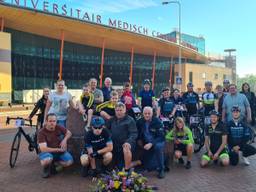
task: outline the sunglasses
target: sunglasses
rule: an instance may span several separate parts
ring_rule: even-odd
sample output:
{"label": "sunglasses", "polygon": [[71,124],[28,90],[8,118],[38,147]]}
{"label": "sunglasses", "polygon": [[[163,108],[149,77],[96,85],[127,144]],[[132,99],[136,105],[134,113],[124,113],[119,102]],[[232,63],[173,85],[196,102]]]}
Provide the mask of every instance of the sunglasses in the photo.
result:
{"label": "sunglasses", "polygon": [[234,110],[231,112],[240,112],[240,110]]}
{"label": "sunglasses", "polygon": [[103,129],[103,126],[99,127],[93,127],[93,129],[99,129],[97,130]]}

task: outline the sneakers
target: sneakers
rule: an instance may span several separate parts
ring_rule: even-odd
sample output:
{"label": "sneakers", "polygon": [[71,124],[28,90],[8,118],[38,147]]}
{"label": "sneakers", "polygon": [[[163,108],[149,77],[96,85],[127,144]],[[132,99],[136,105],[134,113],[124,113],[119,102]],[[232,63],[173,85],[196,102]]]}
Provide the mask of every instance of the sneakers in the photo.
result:
{"label": "sneakers", "polygon": [[164,170],[160,170],[158,174],[158,178],[161,179],[165,177],[165,173]]}
{"label": "sneakers", "polygon": [[247,166],[251,165],[250,164],[249,159],[245,157],[243,157],[244,164]]}
{"label": "sneakers", "polygon": [[184,161],[182,157],[178,159],[178,163],[182,165],[184,164]]}
{"label": "sneakers", "polygon": [[188,160],[185,166],[186,169],[190,169],[191,167],[191,162],[189,161]]}
{"label": "sneakers", "polygon": [[51,166],[49,165],[43,168],[42,178],[48,178],[50,175],[51,170]]}

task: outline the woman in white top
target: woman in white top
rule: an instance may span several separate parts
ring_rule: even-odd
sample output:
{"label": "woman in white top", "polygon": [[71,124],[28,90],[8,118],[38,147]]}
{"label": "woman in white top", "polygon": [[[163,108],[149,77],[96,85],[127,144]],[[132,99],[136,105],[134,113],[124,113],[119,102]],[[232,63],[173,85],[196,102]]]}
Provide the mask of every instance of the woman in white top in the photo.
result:
{"label": "woman in white top", "polygon": [[69,106],[75,108],[75,106],[72,100],[72,97],[70,93],[64,90],[65,86],[65,84],[64,80],[58,80],[57,83],[57,90],[49,95],[48,100],[46,105],[45,114],[45,118],[48,113],[52,113],[56,114],[57,118],[57,124],[62,126],[65,127],[66,127],[67,110]]}

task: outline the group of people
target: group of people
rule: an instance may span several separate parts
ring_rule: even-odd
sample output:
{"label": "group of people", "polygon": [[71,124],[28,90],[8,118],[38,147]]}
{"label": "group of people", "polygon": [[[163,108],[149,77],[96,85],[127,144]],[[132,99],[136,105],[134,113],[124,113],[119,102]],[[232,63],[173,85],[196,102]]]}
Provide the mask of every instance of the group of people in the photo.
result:
{"label": "group of people", "polygon": [[[29,118],[33,117],[39,108],[41,112],[38,121],[42,128],[38,131],[39,156],[43,170],[43,177],[47,178],[59,168],[69,166],[73,163],[73,158],[67,150],[67,141],[73,134],[66,128],[67,108],[72,107],[78,109],[81,115],[85,117],[86,121],[84,141],[85,145],[80,158],[83,176],[87,175],[90,167],[90,174],[94,177],[98,175],[97,161],[101,161],[101,171],[109,171],[114,165],[127,171],[133,167],[141,165],[148,170],[157,170],[159,178],[165,178],[165,171],[169,171],[169,159],[171,155],[165,150],[167,143],[174,146],[173,155],[179,164],[185,164],[186,169],[190,169],[193,152],[194,137],[189,127],[189,117],[196,114],[202,109],[204,116],[209,116],[210,121],[205,128],[205,152],[200,163],[203,168],[211,162],[220,163],[224,166],[238,164],[240,150],[243,155],[245,163],[249,165],[247,157],[256,154],[256,149],[248,143],[251,133],[248,123],[255,124],[255,95],[251,92],[247,83],[243,84],[242,93],[238,93],[236,84],[230,84],[228,80],[224,80],[223,86],[217,86],[217,92],[213,91],[211,82],[205,81],[205,91],[201,97],[201,103],[199,96],[194,90],[191,82],[187,84],[187,92],[181,94],[177,88],[171,92],[169,87],[164,88],[158,102],[148,80],[143,81],[143,89],[139,92],[137,102],[132,92],[130,84],[125,82],[123,90],[113,90],[111,78],[106,78],[102,89],[97,89],[97,80],[93,78],[83,86],[83,92],[76,104],[73,100],[71,94],[65,91],[65,83],[62,79],[57,81],[57,90],[51,93],[49,88],[44,89],[43,96],[37,103]],[[161,118],[174,118],[174,125],[166,131]],[[142,111],[142,118],[136,119],[134,115],[139,107]],[[187,156],[186,164],[184,161],[183,156]]]}

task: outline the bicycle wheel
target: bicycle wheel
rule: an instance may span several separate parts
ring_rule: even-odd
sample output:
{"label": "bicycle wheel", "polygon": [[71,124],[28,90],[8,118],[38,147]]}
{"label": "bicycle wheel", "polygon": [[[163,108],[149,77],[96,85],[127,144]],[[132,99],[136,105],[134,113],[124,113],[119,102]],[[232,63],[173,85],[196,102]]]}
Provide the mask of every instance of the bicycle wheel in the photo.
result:
{"label": "bicycle wheel", "polygon": [[194,127],[192,130],[194,141],[194,153],[196,153],[200,151],[204,144],[204,136],[203,129],[200,127]]}
{"label": "bicycle wheel", "polygon": [[19,151],[21,139],[21,133],[19,132],[17,132],[15,136],[12,144],[11,151],[9,159],[9,164],[12,169],[15,166]]}

